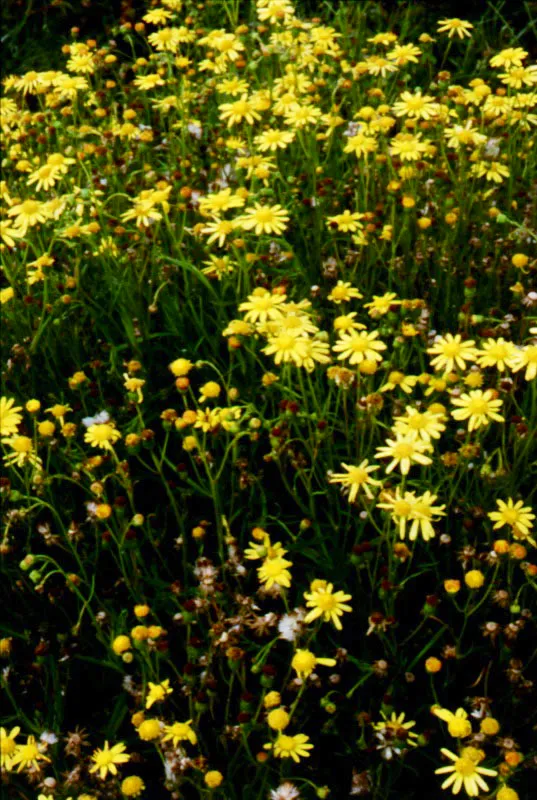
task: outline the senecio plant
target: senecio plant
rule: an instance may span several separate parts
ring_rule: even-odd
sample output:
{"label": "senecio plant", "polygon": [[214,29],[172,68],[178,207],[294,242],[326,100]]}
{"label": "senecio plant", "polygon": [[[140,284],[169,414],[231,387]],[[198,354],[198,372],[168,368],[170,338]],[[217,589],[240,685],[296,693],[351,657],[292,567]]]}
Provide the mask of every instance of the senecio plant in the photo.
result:
{"label": "senecio plant", "polygon": [[13,73],[3,79],[1,212],[3,337],[1,598],[0,653],[3,716],[0,741],[2,797],[45,800],[113,800],[117,798],[236,800],[477,797],[514,800],[532,797],[537,783],[535,606],[537,570],[535,522],[537,400],[536,183],[537,65],[492,2],[480,20],[434,19],[425,27],[415,4],[388,17],[377,2],[319,3],[319,17],[307,19],[299,0],[155,0],[142,9],[124,4],[121,21],[93,41],[74,28],[59,69]]}

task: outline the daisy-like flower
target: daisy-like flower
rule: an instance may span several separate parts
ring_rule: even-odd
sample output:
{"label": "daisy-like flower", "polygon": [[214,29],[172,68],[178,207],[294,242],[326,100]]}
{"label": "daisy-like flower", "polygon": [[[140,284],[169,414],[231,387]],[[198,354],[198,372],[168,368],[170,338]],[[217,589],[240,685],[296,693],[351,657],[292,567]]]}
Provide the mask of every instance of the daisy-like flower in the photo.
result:
{"label": "daisy-like flower", "polygon": [[288,568],[292,566],[292,563],[281,556],[277,556],[274,558],[266,558],[261,566],[257,570],[258,576],[261,583],[269,590],[275,584],[282,587],[289,588],[291,585],[291,574]]}
{"label": "daisy-like flower", "polygon": [[338,231],[345,232],[354,232],[361,228],[360,220],[364,217],[364,214],[357,212],[352,212],[348,209],[346,209],[341,213],[327,218],[327,224],[337,226]]}
{"label": "daisy-like flower", "polygon": [[[452,764],[435,770],[435,774],[448,774],[448,778],[443,782],[441,788],[445,789],[452,787],[453,794],[458,794],[463,787],[469,797],[476,797],[482,792],[488,792],[489,788],[482,775],[493,777],[497,775],[497,771],[479,766],[480,753],[476,748],[464,748],[459,756],[443,747],[441,753],[452,761]],[[478,753],[479,758],[475,758]]]}
{"label": "daisy-like flower", "polygon": [[256,110],[254,102],[248,99],[247,93],[244,93],[239,100],[229,103],[224,103],[219,105],[220,115],[220,119],[227,122],[228,129],[244,120],[250,125],[254,125],[254,121],[261,119],[260,115]]}
{"label": "daisy-like flower", "polygon": [[244,318],[246,322],[259,322],[263,323],[269,320],[280,319],[283,315],[282,310],[278,307],[287,300],[286,294],[275,294],[270,292],[262,287],[257,287],[248,298],[247,300],[239,305],[239,311],[247,311]]}
{"label": "daisy-like flower", "polygon": [[318,658],[310,651],[306,649],[297,649],[291,663],[292,668],[296,671],[298,678],[303,680],[310,676],[317,665],[328,666],[336,666],[336,660],[332,658]]}
{"label": "daisy-like flower", "polygon": [[309,125],[315,125],[319,120],[323,113],[316,106],[309,104],[300,105],[299,103],[295,103],[285,114],[285,120],[288,125],[297,128],[303,128]]}
{"label": "daisy-like flower", "polygon": [[533,527],[533,520],[537,517],[532,512],[532,508],[524,505],[524,501],[520,500],[515,503],[512,498],[508,498],[506,502],[500,499],[496,501],[499,510],[490,512],[486,515],[495,523],[492,529],[496,530],[501,528],[506,525],[511,527],[513,535],[516,539],[527,539],[533,543],[535,543],[531,537],[531,530]]}
{"label": "daisy-like flower", "polygon": [[262,205],[256,202],[253,207],[248,207],[243,215],[236,219],[236,224],[241,226],[245,230],[254,230],[256,235],[267,234],[281,235],[286,230],[289,217],[286,211],[281,205],[267,206]]}
{"label": "daisy-like flower", "polygon": [[181,36],[179,30],[174,27],[163,27],[158,31],[151,34],[147,37],[150,44],[158,51],[165,51],[175,53],[179,47]]}
{"label": "daisy-like flower", "polygon": [[367,332],[354,330],[347,333],[342,333],[338,341],[333,347],[334,352],[339,353],[338,360],[349,360],[350,365],[359,364],[364,360],[375,361],[383,361],[379,351],[385,350],[387,346],[382,341],[378,340],[378,331]]}
{"label": "daisy-like flower", "polygon": [[386,439],[386,445],[377,448],[376,455],[379,458],[392,458],[386,469],[386,473],[389,474],[398,466],[402,475],[407,475],[413,463],[417,463],[424,466],[432,463],[432,460],[426,453],[432,450],[430,443],[404,435],[396,433],[394,439]]}
{"label": "daisy-like flower", "polygon": [[15,240],[23,237],[24,235],[22,230],[13,226],[11,220],[0,220],[0,237],[7,247],[11,248],[15,247]]}
{"label": "daisy-like flower", "polygon": [[378,148],[378,141],[372,136],[368,136],[360,132],[353,136],[350,136],[344,149],[344,153],[354,153],[359,158],[367,155],[377,150]]}
{"label": "daisy-like flower", "polygon": [[403,742],[408,746],[417,746],[418,735],[411,730],[417,723],[410,720],[405,722],[405,712],[397,714],[394,710],[389,717],[381,710],[382,721],[373,724],[373,729],[378,732],[384,732],[388,731],[392,733],[395,738]]}
{"label": "daisy-like flower", "polygon": [[432,706],[431,713],[448,724],[448,734],[454,738],[465,738],[471,735],[472,731],[472,726],[467,713],[462,707],[453,712],[439,706]]}
{"label": "daisy-like flower", "polygon": [[46,221],[47,215],[42,203],[32,199],[28,199],[11,207],[8,212],[8,217],[15,217],[15,226],[20,232],[22,236],[26,235],[28,228]]}
{"label": "daisy-like flower", "polygon": [[192,719],[185,722],[175,722],[164,727],[165,734],[162,740],[163,742],[172,741],[173,745],[176,749],[181,741],[190,741],[194,746],[197,742],[197,735],[191,727]]}
{"label": "daisy-like flower", "polygon": [[509,68],[515,66],[521,66],[524,59],[528,56],[528,52],[520,47],[510,47],[502,50],[489,60],[490,65],[495,68]]}
{"label": "daisy-like flower", "polygon": [[381,392],[393,391],[398,387],[407,394],[411,394],[418,380],[418,376],[405,375],[405,373],[398,371],[391,371],[388,375],[387,381],[380,389]]}
{"label": "daisy-like flower", "polygon": [[411,406],[407,406],[405,410],[405,415],[395,417],[393,429],[395,433],[399,433],[411,439],[420,439],[429,443],[432,438],[439,439],[446,427],[442,420],[441,415],[433,413],[427,410],[421,412]]}
{"label": "daisy-like flower", "polygon": [[449,128],[445,128],[444,132],[444,136],[447,140],[448,147],[458,150],[463,145],[476,146],[485,142],[487,137],[472,126],[471,121],[467,121],[464,125],[456,124]]}
{"label": "daisy-like flower", "polygon": [[331,362],[330,349],[328,343],[322,341],[317,338],[304,338],[304,354],[302,357],[302,361],[301,366],[305,368],[308,372],[312,372],[315,368],[316,364],[327,364]]}
{"label": "daisy-like flower", "polygon": [[133,84],[138,88],[144,91],[152,90],[158,86],[162,86],[166,83],[158,73],[150,73],[148,74],[139,76],[134,79]]}
{"label": "daisy-like flower", "polygon": [[284,331],[276,335],[268,337],[268,345],[261,351],[268,355],[274,355],[274,359],[276,364],[293,362],[297,367],[302,367],[306,358],[308,357],[308,340],[303,337],[300,331]]}
{"label": "daisy-like flower", "polygon": [[450,414],[458,421],[468,420],[468,431],[472,431],[489,424],[491,420],[499,422],[505,422],[504,417],[498,413],[503,404],[502,400],[497,398],[497,394],[494,390],[488,389],[484,391],[479,389],[461,395],[460,397],[452,399],[452,404],[459,407]]}
{"label": "daisy-like flower", "polygon": [[234,222],[226,220],[215,218],[215,220],[202,228],[202,233],[208,235],[207,244],[212,244],[213,242],[217,242],[219,247],[223,247],[226,241],[226,237],[233,233],[235,226]]}
{"label": "daisy-like flower", "polygon": [[310,591],[303,594],[306,601],[306,606],[311,609],[303,620],[307,624],[318,618],[322,618],[323,622],[332,622],[338,631],[342,629],[342,625],[340,619],[344,612],[349,612],[353,609],[345,602],[351,599],[351,595],[344,593],[342,590],[334,592],[333,584],[322,581],[313,581],[310,587]]}
{"label": "daisy-like flower", "polygon": [[18,427],[22,419],[20,412],[23,408],[19,406],[15,406],[15,402],[14,398],[8,398],[4,396],[0,398],[0,436],[10,436],[18,432]]}
{"label": "daisy-like flower", "polygon": [[3,460],[7,467],[15,465],[19,467],[29,464],[37,470],[41,469],[42,462],[35,452],[33,442],[31,438],[27,436],[15,435],[9,437],[3,438],[2,443],[7,445],[11,448],[12,452],[5,456]]}
{"label": "daisy-like flower", "polygon": [[537,65],[530,65],[525,67],[521,66],[512,67],[504,73],[500,73],[498,76],[504,84],[514,89],[520,89],[524,86],[534,86],[537,82]]}
{"label": "daisy-like flower", "polygon": [[497,183],[503,182],[504,178],[509,177],[510,171],[507,166],[498,161],[480,161],[472,166],[472,172],[479,177],[485,177],[487,181],[491,181]]}
{"label": "daisy-like flower", "polygon": [[445,18],[438,21],[437,32],[442,33],[448,32],[448,38],[452,38],[456,35],[462,39],[465,37],[472,37],[470,32],[474,27],[470,22],[457,18]]}
{"label": "daisy-like flower", "polygon": [[84,440],[92,446],[105,450],[111,450],[113,446],[121,437],[120,433],[113,424],[108,423],[99,423],[90,425],[84,435]]}
{"label": "daisy-like flower", "polygon": [[398,133],[390,142],[390,146],[389,150],[390,154],[398,157],[403,161],[415,161],[420,160],[427,151],[429,143],[421,141],[421,133],[416,134],[408,133]]}
{"label": "daisy-like flower", "polygon": [[436,114],[438,106],[433,96],[426,95],[422,95],[420,90],[415,93],[407,91],[403,91],[400,96],[400,100],[393,105],[393,111],[397,117],[406,116],[410,118],[429,120]]}
{"label": "daisy-like flower", "polygon": [[424,541],[428,541],[435,536],[435,532],[432,523],[438,520],[441,516],[445,516],[445,504],[437,506],[434,505],[438,497],[427,490],[423,495],[415,497],[408,518],[411,523],[409,534],[409,539],[414,542],[420,533]]}
{"label": "daisy-like flower", "polygon": [[419,57],[422,53],[422,50],[413,44],[408,43],[403,45],[399,44],[395,45],[395,47],[386,53],[388,59],[394,62],[395,65],[399,67],[404,66],[409,63],[418,63]]}
{"label": "daisy-like flower", "polygon": [[388,313],[392,306],[396,306],[401,304],[401,301],[397,299],[397,294],[389,292],[381,296],[375,296],[374,294],[371,302],[364,304],[364,308],[369,308],[368,314],[373,318],[378,318]]}
{"label": "daisy-like flower", "polygon": [[130,759],[130,755],[125,753],[126,747],[123,743],[118,743],[110,748],[108,741],[105,741],[104,748],[101,749],[97,748],[92,754],[91,759],[94,763],[90,769],[90,773],[94,773],[98,772],[101,780],[105,779],[109,773],[114,776],[118,774],[117,765],[127,763]]}
{"label": "daisy-like flower", "polygon": [[228,187],[217,193],[212,193],[200,198],[199,203],[200,212],[212,214],[216,216],[222,212],[230,209],[243,207],[245,202],[244,198],[237,194],[233,194],[231,189]]}
{"label": "daisy-like flower", "polygon": [[531,344],[517,350],[517,351],[513,356],[511,363],[511,368],[513,372],[517,372],[525,368],[525,372],[524,376],[526,381],[534,380],[537,376],[537,344]]}
{"label": "daisy-like flower", "polygon": [[145,708],[148,709],[152,707],[156,702],[161,702],[165,699],[167,695],[171,694],[173,690],[169,685],[170,681],[167,679],[158,684],[150,682],[148,684],[149,689],[145,704]]}
{"label": "daisy-like flower", "polygon": [[354,319],[357,315],[357,312],[349,312],[349,313],[335,317],[333,324],[334,330],[343,332],[353,330],[365,330],[366,326],[358,322]]}
{"label": "daisy-like flower", "polygon": [[10,772],[12,765],[12,759],[17,747],[16,738],[20,732],[20,727],[14,727],[8,734],[8,731],[2,727],[0,727],[0,767]]}
{"label": "daisy-like flower", "polygon": [[347,471],[344,473],[333,473],[329,478],[329,483],[339,483],[343,486],[349,489],[348,500],[351,505],[356,499],[358,493],[362,488],[369,500],[374,498],[369,486],[377,486],[381,485],[381,481],[374,480],[369,474],[380,468],[378,465],[369,465],[368,459],[364,459],[358,466],[354,466],[342,463],[342,467]]}
{"label": "daisy-like flower", "polygon": [[447,372],[451,372],[457,367],[463,371],[466,367],[466,361],[475,361],[477,354],[474,340],[463,341],[460,334],[453,335],[449,333],[444,336],[439,337],[435,342],[433,346],[427,349],[427,353],[436,357],[431,360],[431,364],[437,371],[442,370]]}
{"label": "daisy-like flower", "polygon": [[295,135],[292,131],[281,130],[272,128],[265,131],[261,134],[255,137],[255,142],[261,152],[269,151],[274,152],[280,149],[284,149],[294,141]]}
{"label": "daisy-like flower", "polygon": [[331,291],[327,297],[328,300],[338,305],[343,302],[347,302],[353,299],[361,299],[363,296],[356,288],[351,286],[350,282],[346,282],[339,280],[336,285]]}
{"label": "daisy-like flower", "polygon": [[293,736],[282,733],[280,733],[274,743],[268,743],[263,746],[268,750],[273,750],[275,756],[279,758],[292,758],[295,763],[299,762],[301,758],[309,757],[309,750],[313,749],[313,745],[309,741],[309,736],[302,734],[297,734]]}
{"label": "daisy-like flower", "polygon": [[495,339],[490,338],[485,342],[481,344],[481,349],[477,354],[476,361],[480,367],[496,367],[499,372],[503,372],[506,368],[510,366],[517,352],[515,344],[501,338]]}
{"label": "daisy-like flower", "polygon": [[39,761],[49,762],[52,760],[40,752],[34,736],[29,735],[26,743],[17,745],[15,752],[11,757],[11,768],[16,767],[18,772],[25,768],[30,768],[39,769]]}

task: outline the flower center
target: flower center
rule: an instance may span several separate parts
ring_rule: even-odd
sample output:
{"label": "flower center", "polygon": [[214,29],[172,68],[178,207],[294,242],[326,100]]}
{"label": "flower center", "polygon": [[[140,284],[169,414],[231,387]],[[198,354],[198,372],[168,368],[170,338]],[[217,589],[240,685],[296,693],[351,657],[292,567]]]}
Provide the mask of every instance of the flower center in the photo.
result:
{"label": "flower center", "polygon": [[455,769],[458,774],[463,777],[470,777],[475,774],[476,770],[476,765],[471,759],[467,757],[457,759],[455,763]]}

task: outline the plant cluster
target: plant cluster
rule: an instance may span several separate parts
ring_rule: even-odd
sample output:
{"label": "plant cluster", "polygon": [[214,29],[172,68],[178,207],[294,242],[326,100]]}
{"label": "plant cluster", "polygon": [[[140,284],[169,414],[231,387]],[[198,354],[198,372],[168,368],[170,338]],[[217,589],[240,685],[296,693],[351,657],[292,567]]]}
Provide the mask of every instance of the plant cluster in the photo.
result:
{"label": "plant cluster", "polygon": [[0,418],[3,457],[1,559],[0,667],[5,711],[0,732],[1,784],[6,797],[45,800],[111,800],[119,798],[265,800],[469,796],[513,800],[529,798],[537,770],[535,611],[537,569],[535,521],[537,400],[536,181],[537,70],[517,31],[502,29],[492,44],[476,22],[441,17],[430,31],[415,31],[411,10],[383,19],[377,3],[350,3],[307,20],[291,0],[159,0],[139,13],[129,8],[108,38],[84,41],[75,27],[60,70],[20,72],[4,78],[0,120],[4,145],[1,189],[3,378]]}

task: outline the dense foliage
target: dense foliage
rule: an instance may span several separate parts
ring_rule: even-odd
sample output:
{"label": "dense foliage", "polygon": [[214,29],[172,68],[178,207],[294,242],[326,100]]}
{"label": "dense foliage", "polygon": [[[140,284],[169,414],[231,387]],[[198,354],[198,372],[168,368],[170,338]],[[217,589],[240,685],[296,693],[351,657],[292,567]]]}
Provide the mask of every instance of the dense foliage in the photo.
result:
{"label": "dense foliage", "polygon": [[479,20],[440,16],[424,31],[414,7],[388,14],[378,2],[320,4],[317,18],[289,0],[163,0],[145,7],[128,6],[120,23],[88,40],[76,26],[41,71],[20,67],[3,79],[1,216],[2,390],[0,417],[3,456],[1,561],[0,668],[4,702],[0,732],[1,784],[7,798],[81,800],[128,797],[266,800],[447,797],[451,792],[507,800],[530,798],[537,768],[535,610],[537,579],[535,521],[537,400],[536,181],[537,66],[522,45],[535,27],[529,6],[521,29],[512,28],[492,4]]}

